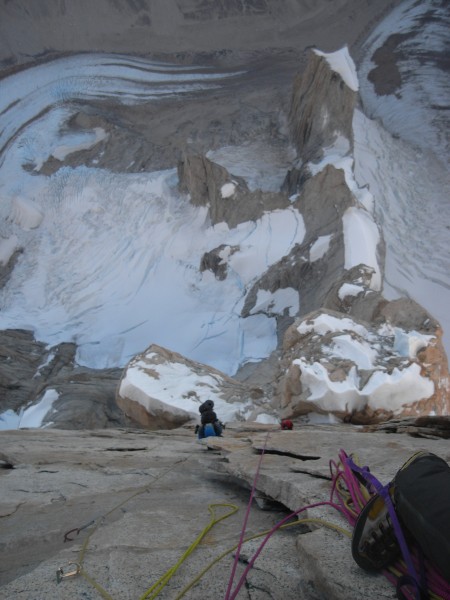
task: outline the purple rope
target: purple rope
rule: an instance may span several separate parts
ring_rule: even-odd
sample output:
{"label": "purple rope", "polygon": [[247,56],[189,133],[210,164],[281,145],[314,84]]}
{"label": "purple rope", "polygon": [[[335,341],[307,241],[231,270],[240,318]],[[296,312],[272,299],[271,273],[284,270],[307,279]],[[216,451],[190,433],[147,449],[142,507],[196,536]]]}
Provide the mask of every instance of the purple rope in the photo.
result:
{"label": "purple rope", "polygon": [[374,489],[383,499],[390,515],[393,527],[404,559],[409,573],[414,582],[414,583],[420,598],[420,590],[416,570],[413,563],[410,552],[405,540],[402,529],[396,514],[389,491],[389,485],[383,486],[369,471],[368,467],[361,468],[354,463],[351,458],[347,457],[345,461],[352,471],[356,472],[362,475],[366,481],[370,483]]}
{"label": "purple rope", "polygon": [[[419,566],[418,558],[409,551],[389,493],[389,485],[384,486],[372,475],[367,467],[358,467],[342,449],[339,454],[342,471],[335,461],[330,461],[330,470],[332,477],[332,486],[329,502],[320,502],[306,506],[290,514],[272,528],[266,536],[249,562],[232,594],[230,594],[242,543],[247,519],[258,476],[262,459],[262,455],[258,466],[244,524],[238,551],[236,555],[233,573],[229,583],[225,600],[235,600],[240,589],[245,581],[247,575],[270,538],[283,524],[291,518],[309,509],[319,506],[331,506],[345,516],[348,522],[353,526],[360,511],[359,504],[365,505],[367,501],[361,491],[360,483],[355,477],[354,472],[359,472],[372,487],[384,500],[388,509],[392,522],[406,565],[398,565],[400,572],[409,572],[415,588],[415,599],[420,598],[420,591],[415,568]],[[450,586],[431,565],[425,565],[426,571],[426,577],[429,583],[429,588],[443,600],[450,600]],[[348,508],[342,498],[337,485],[339,479],[343,479],[351,498],[354,510]],[[384,574],[395,586],[398,579],[385,569]],[[336,494],[338,504],[332,500]],[[406,591],[408,597],[412,599],[410,592]]]}
{"label": "purple rope", "polygon": [[[334,495],[337,495],[337,499],[342,508],[342,512],[353,527],[357,519],[358,499],[362,505],[366,505],[366,500],[360,490],[359,485],[355,480],[355,478],[349,467],[344,463],[347,456],[345,452],[342,449],[339,454],[339,457],[344,470],[341,470],[337,464],[333,460],[329,462],[330,471],[332,478],[332,487],[330,495],[330,501],[333,501]],[[353,511],[346,505],[340,494],[337,485],[341,478],[345,484],[351,499],[354,508]]]}
{"label": "purple rope", "polygon": [[[330,461],[330,471],[333,477],[333,483],[331,499],[336,494],[341,505],[344,506],[344,513],[349,523],[354,526],[357,518],[346,506],[340,496],[340,490],[335,488],[338,478],[343,478],[348,492],[354,503],[354,498],[352,492],[354,485],[360,486],[362,484],[356,480],[355,475],[350,468],[349,464],[345,464],[348,458],[349,458],[344,450],[340,450],[339,455],[340,464],[342,464],[345,474],[336,463],[334,460]],[[450,600],[450,582],[446,581],[434,567],[426,559],[423,565],[417,555],[414,547],[410,549],[412,561],[417,571],[421,568],[425,567],[425,579],[428,584],[428,589],[442,600]],[[399,578],[387,570],[383,570],[383,573],[388,580],[396,586]],[[397,562],[396,567],[402,574],[408,573],[408,569],[403,562]],[[405,590],[406,597],[413,599],[417,596],[417,589],[414,595],[410,592]],[[355,505],[355,512],[360,512],[359,507]],[[367,466],[363,471],[369,472]],[[365,498],[362,504],[366,504]]]}

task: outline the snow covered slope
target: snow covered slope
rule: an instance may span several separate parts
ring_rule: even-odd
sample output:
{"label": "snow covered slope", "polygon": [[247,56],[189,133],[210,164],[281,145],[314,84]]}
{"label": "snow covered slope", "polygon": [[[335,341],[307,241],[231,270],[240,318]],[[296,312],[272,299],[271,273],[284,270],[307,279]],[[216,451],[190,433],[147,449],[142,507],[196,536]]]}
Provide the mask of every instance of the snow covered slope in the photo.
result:
{"label": "snow covered slope", "polygon": [[[123,56],[86,54],[64,58],[19,72],[2,80],[0,147],[0,261],[5,265],[17,249],[23,249],[8,282],[0,292],[0,328],[34,329],[37,338],[53,345],[64,340],[77,342],[79,363],[94,367],[121,366],[153,342],[232,374],[242,363],[266,358],[277,344],[275,318],[257,313],[243,320],[240,316],[246,289],[265,271],[303,241],[304,227],[301,215],[293,207],[268,213],[260,219],[230,229],[225,225],[210,226],[205,207],[193,207],[178,193],[175,169],[150,173],[129,174],[84,167],[63,167],[48,178],[39,172],[50,156],[62,161],[73,152],[107,142],[108,132],[100,127],[75,133],[66,127],[80,100],[100,102],[112,100],[132,106],[174,94],[211,94],[233,78],[209,71],[176,67]],[[375,204],[375,212],[387,242],[385,290],[393,297],[404,293],[414,298],[442,322],[449,352],[450,318],[447,310],[450,300],[449,221],[448,184],[443,157],[449,146],[441,134],[443,120],[435,121],[432,115],[445,113],[430,106],[428,88],[434,92],[432,104],[442,105],[447,89],[442,82],[442,70],[421,60],[404,72],[399,90],[388,96],[375,95],[366,77],[373,68],[369,57],[392,33],[400,31],[415,48],[427,47],[441,35],[417,26],[417,9],[411,2],[382,24],[368,43],[368,58],[358,74],[365,111],[383,121],[383,126],[358,112],[354,117],[356,172],[359,185],[369,185]],[[234,150],[215,152],[214,156],[239,155],[240,174],[263,171],[263,184],[272,190],[281,177],[280,155],[275,156],[272,168],[267,149],[245,143]],[[209,272],[198,272],[202,254],[221,245],[241,248],[228,259],[232,274],[222,283]],[[293,314],[297,308],[291,297],[277,299],[277,312]],[[412,49],[404,49],[412,61]],[[421,3],[425,9],[435,3]]]}
{"label": "snow covered slope", "polygon": [[430,0],[418,3],[406,0],[378,25],[365,44],[365,58],[359,69],[360,91],[364,111],[373,121],[357,113],[354,120],[355,143],[355,171],[359,185],[367,184],[376,199],[375,211],[386,241],[385,296],[390,299],[405,295],[417,301],[439,320],[443,326],[446,351],[450,355],[450,184],[449,168],[450,148],[450,82],[448,71],[450,13],[448,1]]}

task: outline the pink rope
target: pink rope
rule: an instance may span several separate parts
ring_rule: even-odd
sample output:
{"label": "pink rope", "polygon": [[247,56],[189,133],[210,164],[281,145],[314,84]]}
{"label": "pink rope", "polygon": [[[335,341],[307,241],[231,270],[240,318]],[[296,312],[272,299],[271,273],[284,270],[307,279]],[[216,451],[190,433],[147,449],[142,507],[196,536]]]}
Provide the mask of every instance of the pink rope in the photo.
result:
{"label": "pink rope", "polygon": [[[331,463],[335,467],[337,472],[335,476],[336,482],[338,477],[342,477],[352,500],[355,511],[358,516],[361,511],[360,506],[356,501],[356,498],[361,498],[363,507],[366,503],[366,501],[360,490],[360,483],[345,461],[348,457],[344,450],[340,450],[339,454],[339,458],[343,467],[344,471],[340,471],[338,465],[330,462],[330,471],[331,469]],[[429,561],[426,558],[423,565],[425,569],[427,584],[430,591],[443,600],[450,600],[450,583],[445,580]],[[410,549],[413,563],[418,572],[420,569],[421,563],[418,557],[417,548],[413,547]],[[382,574],[395,586],[397,583],[397,577],[388,570],[384,570]],[[408,571],[405,564],[401,561],[397,561],[393,566],[402,574],[407,574]],[[344,509],[342,512],[346,517],[350,525],[354,526],[356,519],[352,513]],[[403,592],[404,596],[412,600],[416,597],[414,593],[405,589]],[[339,500],[339,491],[336,485],[334,485],[332,491],[334,490]]]}
{"label": "pink rope", "polygon": [[233,593],[230,597],[230,600],[234,600],[243,584],[249,571],[253,566],[256,560],[270,538],[281,526],[291,518],[309,509],[321,506],[330,506],[339,511],[341,510],[339,506],[329,501],[325,501],[308,505],[290,514],[275,525],[267,534],[246,567]]}
{"label": "pink rope", "polygon": [[[293,517],[307,510],[320,506],[330,506],[343,514],[349,523],[353,527],[361,510],[361,506],[365,505],[367,501],[361,491],[361,484],[351,469],[345,461],[347,455],[344,450],[340,450],[339,456],[341,468],[335,461],[330,461],[330,472],[332,476],[332,485],[329,501],[315,503],[304,507],[290,514],[274,526],[265,537],[249,562],[239,580],[233,593],[230,593],[243,540],[248,514],[246,514],[238,551],[236,557],[225,600],[235,600],[249,572],[271,536],[285,523]],[[425,569],[429,590],[443,600],[450,600],[450,583],[445,580],[427,560],[425,560]],[[347,507],[339,492],[338,483],[341,479],[344,483],[351,498],[353,512]],[[386,569],[383,573],[388,580],[395,586],[397,582],[397,577]],[[247,511],[249,511],[257,480],[262,459],[261,455]],[[407,573],[406,566],[399,560],[394,566],[402,575]],[[419,569],[420,562],[415,549],[412,549],[412,557],[415,564]],[[413,600],[415,596],[407,590],[403,590],[405,597]],[[337,501],[332,501],[336,495]]]}
{"label": "pink rope", "polygon": [[240,538],[232,568],[230,577],[225,596],[225,600],[230,600],[230,595],[240,554],[244,539],[247,524],[256,488],[256,484],[259,477],[260,468],[266,447],[270,432],[267,433],[254,478],[250,496],[241,531]]}

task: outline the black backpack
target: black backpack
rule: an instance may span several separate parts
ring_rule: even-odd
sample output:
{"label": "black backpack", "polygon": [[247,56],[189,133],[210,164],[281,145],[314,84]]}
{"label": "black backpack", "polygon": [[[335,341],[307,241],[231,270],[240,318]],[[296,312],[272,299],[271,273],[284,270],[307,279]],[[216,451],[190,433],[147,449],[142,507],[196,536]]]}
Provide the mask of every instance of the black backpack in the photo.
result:
{"label": "black backpack", "polygon": [[450,468],[446,461],[434,454],[426,452],[420,452],[411,457],[396,474],[394,481],[394,502],[396,511],[403,526],[407,531],[417,542],[424,554],[438,570],[446,580],[450,582]]}
{"label": "black backpack", "polygon": [[[389,484],[385,487],[372,475],[367,467],[361,469],[349,459],[349,464],[361,482],[365,480],[375,492],[361,511],[355,523],[352,539],[352,556],[364,570],[375,571],[387,568],[392,565],[403,555],[410,573],[397,578],[397,598],[404,598],[402,590],[404,586],[413,585],[417,592],[416,597],[428,598],[424,558],[450,585],[450,467],[445,460],[432,453],[420,452],[411,457],[401,468]],[[418,571],[412,564],[410,550],[418,557],[419,565]],[[449,595],[444,598],[450,598],[450,586],[448,585]]]}

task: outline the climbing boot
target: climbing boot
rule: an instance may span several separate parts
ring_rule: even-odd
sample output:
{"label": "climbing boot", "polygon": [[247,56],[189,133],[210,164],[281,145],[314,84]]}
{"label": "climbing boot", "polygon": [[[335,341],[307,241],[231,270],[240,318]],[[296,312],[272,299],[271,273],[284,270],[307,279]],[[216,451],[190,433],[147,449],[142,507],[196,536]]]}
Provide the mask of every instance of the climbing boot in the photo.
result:
{"label": "climbing boot", "polygon": [[395,533],[387,507],[382,497],[376,493],[367,503],[360,513],[355,525],[352,538],[352,555],[356,563],[365,570],[370,571],[377,571],[382,569],[393,563],[399,556],[400,550]]}

